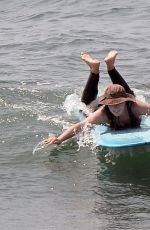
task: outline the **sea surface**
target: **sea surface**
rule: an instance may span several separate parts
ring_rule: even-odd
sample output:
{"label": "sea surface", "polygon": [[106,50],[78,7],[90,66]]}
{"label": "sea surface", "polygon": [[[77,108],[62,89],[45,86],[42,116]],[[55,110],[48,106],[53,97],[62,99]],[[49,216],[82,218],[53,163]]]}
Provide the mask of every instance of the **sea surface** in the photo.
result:
{"label": "sea surface", "polygon": [[0,7],[0,229],[5,230],[107,230],[128,229],[133,230],[137,229],[146,230],[150,229],[150,152],[148,148],[130,149],[118,152],[106,149],[95,149],[91,143],[86,144],[75,138],[68,141],[59,146],[44,146],[41,141],[49,135],[59,134],[64,129],[77,121],[74,117],[68,115],[64,107],[64,103],[68,95],[75,94],[80,96],[89,74],[89,70],[85,63],[80,59],[80,52],[89,52],[93,57],[101,59],[101,78],[99,86],[101,93],[110,82],[104,61],[105,56],[112,49],[116,49],[118,53],[116,67],[136,93],[143,100],[150,101],[150,1],[140,0],[128,0],[124,1],[118,0],[80,0],[0,0]]}

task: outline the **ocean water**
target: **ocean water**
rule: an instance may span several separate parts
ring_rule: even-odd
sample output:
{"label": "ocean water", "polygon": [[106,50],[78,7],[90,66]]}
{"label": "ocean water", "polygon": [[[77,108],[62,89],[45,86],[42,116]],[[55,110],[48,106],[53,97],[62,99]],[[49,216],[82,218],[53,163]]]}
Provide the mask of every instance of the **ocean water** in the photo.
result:
{"label": "ocean water", "polygon": [[110,0],[106,1],[102,0],[84,1],[70,0],[29,0],[1,0],[0,5],[0,204],[0,228],[4,230],[47,230],[51,229],[60,230],[76,230],[143,229],[149,229],[150,223],[150,151],[145,148],[117,152],[101,149],[93,149],[90,143],[88,146],[74,139],[70,140],[59,146],[42,146],[41,141],[49,135],[59,134],[63,129],[77,121],[67,114],[63,106],[67,95],[75,93],[80,96],[89,73],[87,66],[80,59],[80,52],[87,50],[92,56],[101,59],[101,73],[100,90],[104,91],[104,87],[110,82],[103,59],[111,49],[117,49],[119,53],[116,62],[117,68],[142,100],[150,101],[150,83],[149,79],[150,61],[150,13],[150,2],[142,0],[137,1],[133,0],[119,1]]}

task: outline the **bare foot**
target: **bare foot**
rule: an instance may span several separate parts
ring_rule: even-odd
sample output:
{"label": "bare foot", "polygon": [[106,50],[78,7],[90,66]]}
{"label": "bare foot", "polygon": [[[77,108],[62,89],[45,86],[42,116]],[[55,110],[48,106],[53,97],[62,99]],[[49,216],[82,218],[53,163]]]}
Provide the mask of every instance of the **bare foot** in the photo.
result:
{"label": "bare foot", "polygon": [[114,64],[116,57],[118,53],[116,50],[113,50],[109,52],[107,56],[106,56],[104,60],[107,66],[107,69],[110,70],[114,69]]}
{"label": "bare foot", "polygon": [[94,59],[87,53],[83,53],[82,51],[81,55],[81,59],[87,64],[88,64],[88,65],[90,68],[92,73],[98,74],[99,72],[100,61],[98,59]]}

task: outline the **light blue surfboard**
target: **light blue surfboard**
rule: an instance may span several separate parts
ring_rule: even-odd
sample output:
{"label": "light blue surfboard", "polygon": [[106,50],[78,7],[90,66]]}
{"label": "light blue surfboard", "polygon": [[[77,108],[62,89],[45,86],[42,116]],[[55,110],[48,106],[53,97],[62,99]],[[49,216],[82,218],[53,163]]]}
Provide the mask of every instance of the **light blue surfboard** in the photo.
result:
{"label": "light blue surfboard", "polygon": [[[144,116],[142,119],[141,125],[139,128],[120,130],[118,131],[110,129],[108,126],[102,125],[95,125],[95,127],[93,129],[94,135],[93,139],[93,143],[97,146],[107,147],[112,148],[121,148],[137,146],[144,145],[150,145],[150,117],[148,117]],[[79,111],[75,111],[77,112],[74,112],[75,116],[80,120],[86,119],[85,118]]]}

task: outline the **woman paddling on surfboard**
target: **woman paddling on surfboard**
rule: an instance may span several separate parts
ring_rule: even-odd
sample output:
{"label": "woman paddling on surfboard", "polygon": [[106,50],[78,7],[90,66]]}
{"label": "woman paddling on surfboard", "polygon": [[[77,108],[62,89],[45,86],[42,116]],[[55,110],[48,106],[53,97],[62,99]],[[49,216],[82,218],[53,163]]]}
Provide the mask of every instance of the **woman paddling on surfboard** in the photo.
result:
{"label": "woman paddling on surfboard", "polygon": [[133,92],[128,85],[115,68],[114,63],[117,55],[117,51],[113,50],[108,53],[108,54],[104,60],[107,66],[108,73],[111,79],[113,84],[107,87],[103,96],[101,100],[97,97],[98,91],[99,73],[99,69],[100,63],[98,59],[94,59],[87,53],[81,53],[81,58],[90,68],[90,75],[82,95],[81,100],[83,102],[90,108],[93,110],[93,113],[91,114],[84,120],[73,125],[61,134],[58,136],[51,137],[44,140],[44,144],[60,144],[64,141],[76,135],[82,129],[90,124],[108,124],[112,128],[117,130],[118,129],[134,128],[140,126],[141,118],[140,120],[141,115],[150,115],[150,104],[143,102],[139,100],[135,97]]}

